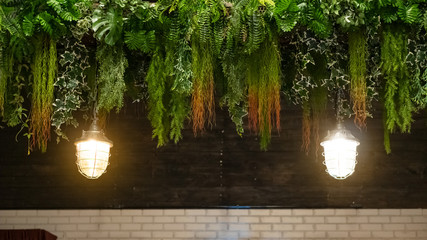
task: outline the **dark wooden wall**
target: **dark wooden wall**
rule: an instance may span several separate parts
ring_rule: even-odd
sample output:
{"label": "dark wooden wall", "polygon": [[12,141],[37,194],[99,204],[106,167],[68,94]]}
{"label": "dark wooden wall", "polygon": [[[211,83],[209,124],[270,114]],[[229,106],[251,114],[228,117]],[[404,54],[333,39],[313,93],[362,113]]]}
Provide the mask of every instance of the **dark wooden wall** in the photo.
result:
{"label": "dark wooden wall", "polygon": [[[196,208],[237,207],[332,208],[427,208],[427,129],[425,116],[418,114],[412,128],[412,134],[392,134],[392,154],[386,155],[383,149],[382,124],[381,118],[369,119],[367,132],[357,130],[350,119],[345,124],[361,142],[356,172],[346,180],[335,180],[326,173],[321,156],[317,160],[312,153],[308,157],[300,151],[301,139],[301,112],[299,106],[284,106],[282,112],[282,132],[274,135],[268,152],[260,151],[257,138],[247,133],[242,139],[235,133],[234,126],[225,110],[218,109],[216,127],[195,139],[190,129],[184,131],[184,139],[176,145],[172,143],[157,150],[155,141],[151,141],[151,128],[143,111],[139,119],[133,110],[139,106],[134,105],[127,108],[126,113],[110,116],[107,136],[114,141],[110,165],[107,173],[97,180],[87,180],[78,173],[75,163],[75,149],[72,142],[63,141],[57,145],[52,141],[46,154],[35,152],[27,157],[25,139],[21,138],[19,143],[14,141],[16,129],[0,129],[0,209],[54,209],[99,208]],[[322,138],[326,130],[334,128],[334,118],[331,114],[321,125]],[[80,136],[82,127],[76,130],[70,129],[69,135],[72,140]],[[374,116],[381,116],[381,110],[374,110]]]}

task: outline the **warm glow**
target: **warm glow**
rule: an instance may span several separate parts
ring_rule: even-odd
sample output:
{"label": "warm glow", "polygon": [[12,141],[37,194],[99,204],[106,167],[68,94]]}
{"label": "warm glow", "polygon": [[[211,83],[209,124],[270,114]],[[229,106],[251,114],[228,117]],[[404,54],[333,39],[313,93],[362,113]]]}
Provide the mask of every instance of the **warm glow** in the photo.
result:
{"label": "warm glow", "polygon": [[109,163],[110,150],[111,144],[107,142],[103,142],[90,139],[89,140],[76,143],[77,151],[76,156],[77,154],[77,161],[76,163],[78,167],[80,172],[86,177],[91,179],[95,179],[101,176],[105,172],[107,167]]}
{"label": "warm glow", "polygon": [[321,143],[324,148],[324,154],[325,160],[324,164],[326,165],[327,169],[326,171],[333,177],[337,179],[345,179],[353,173],[355,169],[357,152],[356,149],[359,143],[350,133],[342,129],[334,131],[331,135],[326,138],[329,138]]}

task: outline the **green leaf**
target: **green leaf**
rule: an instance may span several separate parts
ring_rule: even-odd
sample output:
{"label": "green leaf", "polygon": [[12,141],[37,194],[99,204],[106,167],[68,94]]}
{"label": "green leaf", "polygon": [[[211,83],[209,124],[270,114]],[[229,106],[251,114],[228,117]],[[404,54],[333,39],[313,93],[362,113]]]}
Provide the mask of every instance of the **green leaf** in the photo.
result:
{"label": "green leaf", "polygon": [[121,11],[117,8],[109,8],[107,13],[105,14],[99,10],[94,13],[92,20],[93,24],[92,27],[95,33],[95,37],[99,40],[103,40],[109,45],[113,45],[121,38],[123,25],[123,19]]}

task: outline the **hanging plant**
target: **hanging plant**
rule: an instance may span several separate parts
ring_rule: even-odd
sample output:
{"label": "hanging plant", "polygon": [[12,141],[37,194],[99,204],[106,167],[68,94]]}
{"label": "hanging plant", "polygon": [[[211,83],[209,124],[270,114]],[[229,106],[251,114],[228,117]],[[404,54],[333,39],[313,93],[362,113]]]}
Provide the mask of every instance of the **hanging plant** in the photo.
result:
{"label": "hanging plant", "polygon": [[260,145],[261,149],[266,150],[271,138],[271,131],[274,125],[279,132],[280,128],[280,89],[281,85],[280,76],[280,56],[277,44],[277,36],[272,39],[267,39],[260,48],[248,56],[247,62],[248,66],[246,75],[248,87],[248,115],[249,127],[252,132],[257,132],[260,137]]}
{"label": "hanging plant", "polygon": [[215,112],[214,89],[214,78],[213,74],[214,70],[214,59],[211,46],[209,42],[203,42],[193,35],[192,45],[192,63],[193,81],[192,102],[191,100],[192,111],[193,131],[195,135],[204,131],[207,123],[211,128],[215,121]]}
{"label": "hanging plant", "polygon": [[124,73],[128,65],[122,46],[111,46],[103,44],[97,48],[96,57],[99,65],[97,82],[98,90],[97,110],[107,113],[114,109],[118,112],[122,108],[124,93],[126,88],[124,78]]}
{"label": "hanging plant", "polygon": [[407,49],[407,36],[404,28],[400,25],[394,24],[396,25],[386,25],[383,31],[383,41],[381,47],[381,66],[385,81],[384,94],[384,108],[385,106],[384,119],[385,124],[384,131],[385,149],[387,153],[391,152],[389,137],[389,134],[394,132],[398,126],[401,132],[409,132],[410,130],[412,119],[412,112],[415,110],[411,100],[410,91],[410,77],[406,63]]}
{"label": "hanging plant", "polygon": [[55,82],[56,91],[56,98],[53,104],[52,124],[55,128],[55,132],[57,135],[57,142],[59,142],[61,138],[69,140],[63,130],[64,125],[72,125],[75,127],[79,126],[77,121],[72,114],[79,109],[84,101],[83,96],[84,92],[88,90],[86,79],[84,72],[89,66],[88,52],[85,46],[75,41],[64,38],[61,43],[65,50],[61,53],[59,62],[60,66],[59,75]]}
{"label": "hanging plant", "polygon": [[351,87],[350,94],[353,105],[352,109],[355,116],[354,119],[355,124],[360,128],[366,128],[367,109],[366,108],[367,89],[366,78],[366,59],[365,55],[366,51],[366,40],[363,29],[357,29],[359,30],[349,32],[349,37],[348,41],[349,47],[349,71],[350,75]]}
{"label": "hanging plant", "polygon": [[304,101],[302,105],[302,111],[303,109],[302,118],[302,141],[301,150],[305,152],[306,155],[308,155],[310,149],[311,137],[311,113],[310,102],[308,101]]}
{"label": "hanging plant", "polygon": [[46,35],[40,35],[35,42],[35,47],[33,71],[33,83],[32,102],[30,116],[30,123],[29,130],[32,138],[31,149],[38,148],[43,152],[45,152],[47,148],[47,143],[50,138],[50,132],[52,108],[54,93],[54,83],[56,78],[57,66],[57,59],[56,42]]}

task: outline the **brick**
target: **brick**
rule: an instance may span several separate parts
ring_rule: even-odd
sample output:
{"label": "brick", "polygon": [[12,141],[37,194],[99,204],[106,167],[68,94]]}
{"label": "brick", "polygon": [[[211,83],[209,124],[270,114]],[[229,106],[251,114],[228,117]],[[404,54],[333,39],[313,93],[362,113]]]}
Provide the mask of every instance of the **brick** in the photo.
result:
{"label": "brick", "polygon": [[126,239],[130,238],[130,232],[118,231],[110,231],[109,233],[109,237],[115,239],[122,238],[126,238]]}
{"label": "brick", "polygon": [[100,215],[103,216],[119,216],[121,215],[121,211],[119,210],[100,210]]}
{"label": "brick", "polygon": [[150,238],[151,240],[152,236],[151,232],[145,231],[135,231],[131,232],[131,237],[136,238]]}
{"label": "brick", "polygon": [[217,222],[220,223],[235,223],[239,222],[238,219],[238,217],[232,217],[226,216],[228,217],[217,217]]}
{"label": "brick", "polygon": [[76,231],[77,229],[77,225],[75,224],[59,224],[57,225],[56,226],[56,231]]}
{"label": "brick", "polygon": [[289,239],[300,238],[304,238],[304,232],[288,231],[290,232],[282,232],[283,239]]}
{"label": "brick", "polygon": [[381,217],[373,216],[374,217],[369,217],[369,220],[367,220],[371,223],[389,223],[390,221],[390,217],[386,217],[386,216]]}
{"label": "brick", "polygon": [[160,224],[143,224],[141,227],[141,224],[133,223],[122,223],[124,224],[120,224],[120,229],[125,231],[132,230],[142,230],[140,229],[147,230],[157,230],[162,229],[162,225]]}
{"label": "brick", "polygon": [[111,218],[113,223],[132,223],[133,219],[133,217],[129,216],[114,216],[112,217]]}
{"label": "brick", "polygon": [[100,210],[80,210],[79,213],[80,216],[99,216],[100,214]]}
{"label": "brick", "polygon": [[10,217],[6,218],[6,223],[9,224],[23,224],[27,223],[27,218],[25,217]]}
{"label": "brick", "polygon": [[195,230],[204,231],[206,228],[206,224],[203,224],[195,223],[193,224],[185,224],[185,229],[188,230]]}
{"label": "brick", "polygon": [[201,238],[205,239],[208,238],[215,239],[217,237],[217,233],[214,231],[208,231],[204,232],[196,232],[196,238]]}
{"label": "brick", "polygon": [[59,210],[59,213],[58,211],[59,216],[79,216],[80,212],[80,210]]}
{"label": "brick", "polygon": [[303,217],[282,217],[282,223],[303,223]]}
{"label": "brick", "polygon": [[313,210],[309,209],[293,209],[292,211],[292,215],[296,216],[307,215],[313,215]]}
{"label": "brick", "polygon": [[368,221],[368,217],[364,216],[354,216],[352,217],[347,217],[347,223],[367,223]]}
{"label": "brick", "polygon": [[415,223],[427,223],[427,216],[414,216],[413,218],[412,216],[412,221]]}
{"label": "brick", "polygon": [[179,232],[174,232],[174,238],[192,239],[195,237],[195,233],[191,231],[181,231]]}
{"label": "brick", "polygon": [[157,209],[144,209],[146,210],[142,210],[142,214],[140,215],[149,216],[160,216],[164,215],[163,212],[163,210]]}
{"label": "brick", "polygon": [[88,232],[88,238],[108,238],[108,234],[110,233],[101,231],[100,232],[96,231],[98,232]]}
{"label": "brick", "polygon": [[380,209],[379,211],[379,215],[383,215],[390,216],[395,215],[393,216],[401,215],[401,213],[400,209]]}
{"label": "brick", "polygon": [[357,224],[337,224],[337,229],[340,230],[348,231],[353,230],[359,230],[359,225]]}
{"label": "brick", "polygon": [[19,210],[16,212],[16,216],[23,216],[27,217],[32,216],[37,216],[37,210]]}
{"label": "brick", "polygon": [[398,216],[400,217],[391,217],[391,222],[394,223],[410,223],[412,222],[412,218],[410,217],[402,217]]}
{"label": "brick", "polygon": [[218,237],[218,238],[233,239],[237,239],[238,237],[238,233],[236,232],[219,232],[217,233]]}
{"label": "brick", "polygon": [[288,231],[293,230],[293,225],[289,224],[273,224],[272,226],[274,231]]}
{"label": "brick", "polygon": [[214,223],[216,224],[207,224],[207,228],[206,229],[210,231],[224,231],[228,229],[228,225],[226,224]]}
{"label": "brick", "polygon": [[327,232],[327,237],[330,238],[347,238],[348,236],[348,232],[342,231],[344,232],[334,231],[329,231],[331,232]]}
{"label": "brick", "polygon": [[180,223],[191,223],[196,221],[196,218],[193,216],[177,216],[179,217],[175,217],[175,222]]}
{"label": "brick", "polygon": [[381,224],[360,224],[360,229],[363,230],[369,230],[380,231],[382,230],[382,226],[384,225]]}
{"label": "brick", "polygon": [[229,230],[232,231],[248,231],[249,229],[249,225],[247,224],[230,224],[229,226]]}
{"label": "brick", "polygon": [[325,222],[328,223],[346,223],[347,219],[346,217],[326,217]]}
{"label": "brick", "polygon": [[266,238],[270,239],[274,238],[278,238],[278,239],[282,237],[282,233],[280,232],[272,232],[268,231],[270,232],[261,232],[261,237],[265,239]]}
{"label": "brick", "polygon": [[350,232],[350,237],[357,238],[371,238],[371,232],[369,231],[353,231],[355,232]]}
{"label": "brick", "polygon": [[416,236],[416,232],[410,231],[395,231],[394,234],[395,237],[400,238],[415,238]]}
{"label": "brick", "polygon": [[238,216],[249,215],[249,210],[245,209],[229,209],[227,210],[228,214],[226,215],[231,216]]}
{"label": "brick", "polygon": [[181,230],[185,229],[185,225],[181,223],[179,224],[174,223],[172,224],[164,224],[163,226],[164,230]]}
{"label": "brick", "polygon": [[99,230],[99,224],[78,224],[77,227],[78,230],[81,231],[92,231]]}
{"label": "brick", "polygon": [[315,209],[314,211],[314,215],[319,216],[326,216],[335,215],[335,209]]}
{"label": "brick", "polygon": [[10,224],[2,224],[1,226],[0,224],[0,229],[13,229],[14,227],[14,225]]}
{"label": "brick", "polygon": [[69,217],[69,222],[72,223],[90,223],[90,217],[83,217],[79,216],[77,217]]}
{"label": "brick", "polygon": [[393,236],[393,232],[389,231],[373,231],[372,233],[372,237],[377,238],[392,238]]}
{"label": "brick", "polygon": [[325,218],[323,217],[318,216],[314,217],[304,217],[304,222],[307,223],[323,223],[325,222]]}
{"label": "brick", "polygon": [[87,232],[75,231],[68,231],[65,233],[65,237],[68,238],[86,239],[87,237]]}
{"label": "brick", "polygon": [[[143,224],[142,226],[142,230],[163,230],[163,224]],[[123,228],[122,226],[122,230],[136,230],[134,229],[123,229]],[[124,224],[122,225],[127,225],[131,226],[128,224]],[[134,225],[138,225],[140,224],[136,224]]]}
{"label": "brick", "polygon": [[314,225],[312,224],[295,224],[294,226],[294,230],[299,231],[310,231],[314,230]]}
{"label": "brick", "polygon": [[357,215],[357,213],[356,209],[336,209],[335,211],[335,215],[340,216],[340,215],[342,216],[346,215],[345,216]]}
{"label": "brick", "polygon": [[331,231],[332,229],[332,231],[337,229],[337,228],[336,224],[316,224],[315,226],[316,230]]}
{"label": "brick", "polygon": [[217,218],[212,216],[211,217],[201,216],[197,216],[196,218],[196,222],[201,223],[215,223],[217,222]]}
{"label": "brick", "polygon": [[114,231],[119,230],[121,229],[121,225],[116,223],[114,224],[99,224],[99,229],[103,231]]}
{"label": "brick", "polygon": [[418,231],[417,233],[417,237],[421,237],[421,239],[427,239],[427,231]]}
{"label": "brick", "polygon": [[401,209],[401,215],[408,215],[412,216],[417,215],[421,215],[423,214],[423,210],[422,212],[423,209]]}
{"label": "brick", "polygon": [[127,209],[125,210],[121,210],[121,215],[124,216],[141,216],[142,214],[142,210],[131,209]]}
{"label": "brick", "polygon": [[93,223],[110,223],[111,221],[111,217],[104,216],[100,217],[102,216],[98,216],[96,217],[91,217],[91,218],[90,222]]}
{"label": "brick", "polygon": [[272,225],[270,224],[250,224],[250,229],[254,231],[267,231],[272,229]]}
{"label": "brick", "polygon": [[206,210],[200,209],[186,209],[185,211],[185,215],[188,216],[202,216],[206,215]]}
{"label": "brick", "polygon": [[405,229],[405,225],[403,224],[384,224],[383,226],[383,230],[392,230],[390,231],[397,230],[403,230]]}
{"label": "brick", "polygon": [[270,215],[273,216],[291,216],[292,214],[292,210],[290,209],[271,209]]}
{"label": "brick", "polygon": [[49,219],[47,218],[49,217],[31,217],[27,218],[27,223],[32,224],[47,224]]}
{"label": "brick", "polygon": [[227,210],[223,209],[209,209],[207,210],[206,211],[206,215],[209,216],[227,216]]}
{"label": "brick", "polygon": [[362,216],[374,216],[379,214],[379,213],[378,209],[357,209],[357,212],[356,210],[357,215]]}
{"label": "brick", "polygon": [[267,210],[263,209],[250,209],[249,211],[249,215],[256,216],[269,216],[270,214],[270,210],[266,209]]}
{"label": "brick", "polygon": [[174,217],[166,216],[157,216],[155,217],[154,218],[154,223],[173,223],[174,221]]}
{"label": "brick", "polygon": [[[37,216],[50,216],[48,217],[56,216],[60,213],[59,212],[58,210],[37,210]],[[1,217],[1,212],[0,215]]]}
{"label": "brick", "polygon": [[240,217],[238,218],[240,223],[258,223],[260,222],[260,218],[258,217]]}
{"label": "brick", "polygon": [[305,238],[319,238],[324,239],[326,236],[326,232],[318,231],[314,231],[316,232],[305,232]]}
{"label": "brick", "polygon": [[427,224],[405,224],[405,229],[408,230],[423,230],[427,231]]}
{"label": "brick", "polygon": [[281,217],[262,217],[260,218],[262,223],[281,223]]}
{"label": "brick", "polygon": [[156,232],[152,232],[152,237],[155,238],[162,238],[160,239],[167,238],[172,238],[173,236],[173,232],[165,231],[154,231]]}
{"label": "brick", "polygon": [[166,211],[165,209],[163,214],[169,216],[169,215],[176,216],[185,215],[185,210],[183,209],[167,209]]}
{"label": "brick", "polygon": [[0,210],[0,217],[8,217],[17,216],[17,211],[15,210]]}

